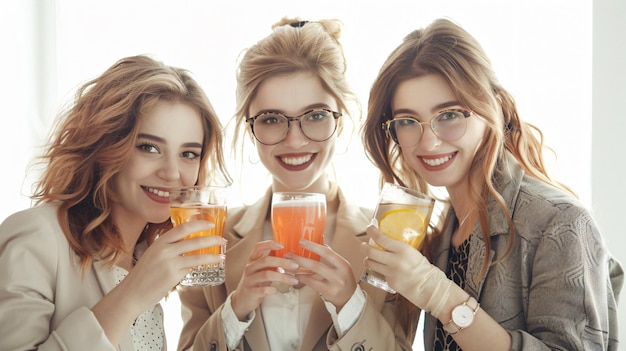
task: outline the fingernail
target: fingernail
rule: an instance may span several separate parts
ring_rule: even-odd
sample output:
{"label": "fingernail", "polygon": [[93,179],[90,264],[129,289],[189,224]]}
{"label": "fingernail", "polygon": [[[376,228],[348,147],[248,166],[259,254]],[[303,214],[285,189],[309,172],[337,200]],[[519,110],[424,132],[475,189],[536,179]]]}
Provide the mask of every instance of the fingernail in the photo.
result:
{"label": "fingernail", "polygon": [[297,285],[299,282],[298,280],[292,277],[292,278],[289,279],[289,283],[293,285]]}

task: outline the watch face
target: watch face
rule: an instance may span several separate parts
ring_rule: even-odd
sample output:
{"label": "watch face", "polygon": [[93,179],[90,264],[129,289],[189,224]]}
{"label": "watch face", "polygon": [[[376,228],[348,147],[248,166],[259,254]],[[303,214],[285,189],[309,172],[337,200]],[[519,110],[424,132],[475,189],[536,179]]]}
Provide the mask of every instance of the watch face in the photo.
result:
{"label": "watch face", "polygon": [[472,323],[474,316],[473,310],[469,306],[465,305],[460,305],[453,309],[452,314],[452,319],[460,328],[464,328],[468,327]]}

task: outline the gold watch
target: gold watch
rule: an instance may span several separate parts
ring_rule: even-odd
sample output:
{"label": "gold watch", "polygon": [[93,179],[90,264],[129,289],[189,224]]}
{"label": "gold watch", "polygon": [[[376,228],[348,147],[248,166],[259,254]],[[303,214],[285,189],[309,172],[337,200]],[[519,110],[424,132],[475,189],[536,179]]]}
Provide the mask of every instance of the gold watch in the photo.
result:
{"label": "gold watch", "polygon": [[467,300],[453,309],[451,319],[443,328],[447,333],[453,335],[468,327],[473,323],[474,317],[479,307],[479,304],[476,299],[470,296]]}

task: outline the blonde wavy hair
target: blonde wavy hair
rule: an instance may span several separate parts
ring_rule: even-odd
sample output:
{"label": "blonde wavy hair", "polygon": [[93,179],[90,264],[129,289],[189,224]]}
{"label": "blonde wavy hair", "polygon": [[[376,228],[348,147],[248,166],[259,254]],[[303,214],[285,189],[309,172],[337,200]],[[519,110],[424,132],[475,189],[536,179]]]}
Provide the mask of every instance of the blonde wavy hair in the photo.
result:
{"label": "blonde wavy hair", "polygon": [[[345,118],[350,118],[355,124],[360,118],[360,102],[349,86],[346,75],[347,65],[342,45],[339,41],[343,22],[335,19],[327,19],[316,21],[303,21],[299,18],[289,18],[285,17],[272,26],[272,33],[243,51],[238,66],[236,77],[236,108],[233,120],[235,129],[232,144],[232,149],[236,159],[243,154],[243,145],[242,138],[245,133],[253,140],[251,129],[245,121],[249,114],[250,104],[262,82],[275,76],[306,72],[318,77],[323,87],[336,101],[343,116],[338,121],[338,133],[342,133]],[[355,108],[358,111],[354,119]]]}
{"label": "blonde wavy hair", "polygon": [[[223,158],[222,127],[209,100],[189,71],[179,68],[168,66],[147,56],[140,55],[121,59],[99,76],[78,88],[73,103],[64,111],[60,113],[48,141],[47,149],[36,163],[45,167],[41,178],[37,183],[32,197],[36,204],[55,202],[61,203],[57,218],[70,245],[79,257],[84,271],[89,267],[94,258],[107,260],[112,265],[123,252],[123,239],[111,216],[111,206],[118,199],[113,182],[115,178],[125,167],[135,146],[140,120],[162,101],[183,103],[192,107],[200,113],[203,121],[204,137],[198,183],[205,183],[209,181],[231,182]],[[155,227],[166,227],[170,225],[169,220],[159,224],[151,224],[151,230],[145,230],[140,240],[153,241],[156,232]]]}
{"label": "blonde wavy hair", "polygon": [[[506,167],[506,153],[511,153],[527,174],[542,181],[570,192],[569,188],[553,180],[546,170],[542,153],[549,149],[544,145],[542,132],[535,126],[520,119],[513,97],[499,84],[488,57],[476,39],[458,25],[447,19],[438,19],[425,28],[416,30],[407,35],[402,42],[390,55],[380,70],[370,92],[366,121],[362,129],[362,137],[368,157],[381,171],[381,180],[410,187],[425,193],[430,193],[428,184],[404,162],[400,149],[381,127],[382,123],[391,118],[391,101],[397,87],[401,82],[430,73],[438,74],[447,82],[461,105],[475,112],[486,123],[486,133],[471,165],[469,177],[470,192],[467,199],[471,204],[470,208],[476,208],[487,252],[490,250],[488,213],[486,199],[490,196],[494,197],[508,218],[510,236],[515,234],[511,216],[501,196],[494,187],[493,179],[496,172]],[[430,250],[440,237],[441,230],[431,227],[432,231],[423,250],[428,257]],[[511,249],[513,241],[511,240],[507,252],[493,263],[489,261],[490,256],[486,254],[480,276],[485,274],[490,264],[497,264]]]}

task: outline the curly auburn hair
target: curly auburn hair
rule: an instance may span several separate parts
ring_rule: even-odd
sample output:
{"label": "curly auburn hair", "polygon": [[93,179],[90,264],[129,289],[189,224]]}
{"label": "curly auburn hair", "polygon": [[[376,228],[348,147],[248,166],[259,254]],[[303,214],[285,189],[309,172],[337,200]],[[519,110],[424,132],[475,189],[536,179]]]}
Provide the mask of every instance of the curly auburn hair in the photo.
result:
{"label": "curly auburn hair", "polygon": [[[113,183],[116,175],[121,172],[129,159],[137,137],[139,121],[160,102],[175,102],[187,104],[199,112],[203,122],[204,136],[198,180],[199,184],[218,179],[220,183],[231,182],[223,158],[222,126],[209,100],[202,89],[187,70],[166,65],[147,56],[140,55],[121,59],[98,77],[85,83],[77,91],[73,103],[59,116],[48,142],[48,148],[38,160],[45,168],[32,196],[36,204],[54,202],[60,203],[58,219],[70,245],[79,257],[84,271],[89,267],[94,258],[103,259],[113,264],[123,252],[123,240],[111,217],[111,207],[117,196]],[[144,231],[140,239],[152,243],[157,232],[154,227],[170,226],[169,220]]]}

